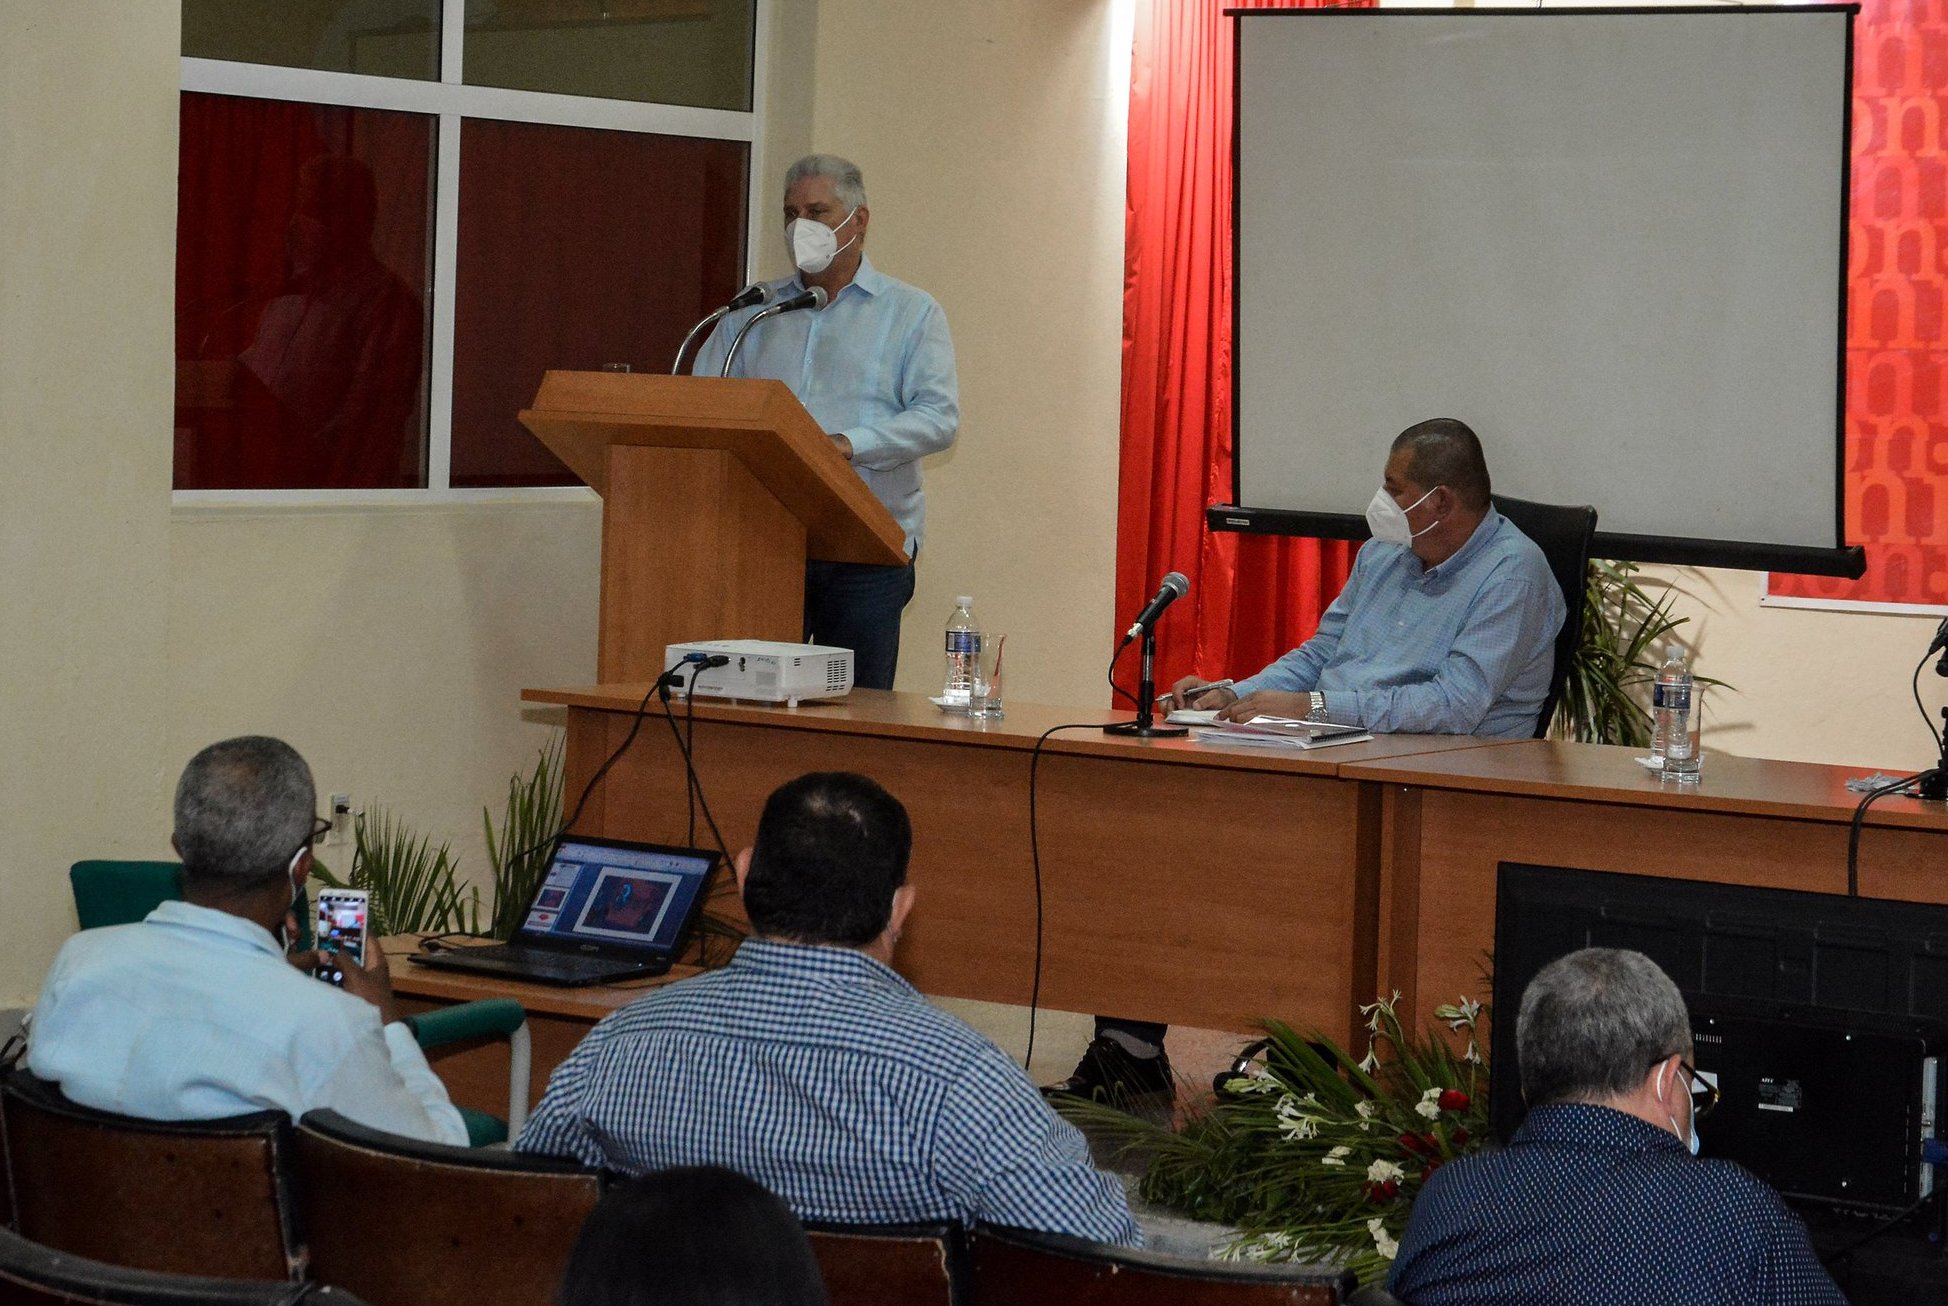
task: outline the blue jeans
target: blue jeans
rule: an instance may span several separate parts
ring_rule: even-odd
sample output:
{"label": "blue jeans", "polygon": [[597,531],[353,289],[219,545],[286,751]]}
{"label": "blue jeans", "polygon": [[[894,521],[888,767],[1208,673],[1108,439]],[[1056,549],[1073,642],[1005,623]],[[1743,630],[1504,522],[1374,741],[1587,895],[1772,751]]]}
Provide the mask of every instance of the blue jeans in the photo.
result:
{"label": "blue jeans", "polygon": [[807,563],[804,602],[804,640],[821,645],[851,649],[854,654],[854,684],[859,688],[892,689],[897,664],[901,615],[915,589],[915,566],[911,560],[904,566],[883,566],[813,560]]}

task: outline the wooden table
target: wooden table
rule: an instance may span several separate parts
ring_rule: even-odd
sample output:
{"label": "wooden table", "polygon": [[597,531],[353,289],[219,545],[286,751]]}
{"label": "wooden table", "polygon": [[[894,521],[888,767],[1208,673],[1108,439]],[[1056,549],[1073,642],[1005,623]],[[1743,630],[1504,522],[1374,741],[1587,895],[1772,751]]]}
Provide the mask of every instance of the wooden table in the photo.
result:
{"label": "wooden table", "polygon": [[[1079,724],[1049,739],[1036,766],[1034,818],[1039,828],[1044,952],[1039,1000],[1045,1006],[1243,1031],[1268,1014],[1345,1036],[1376,981],[1378,790],[1338,781],[1347,765],[1480,749],[1485,741],[1447,736],[1399,736],[1311,751],[1209,745],[1186,740],[1131,740],[1100,733],[1111,712],[1016,704],[996,723],[943,713],[920,695],[858,689],[843,701],[790,708],[700,701],[695,706],[695,759],[707,799],[732,853],[750,842],[763,801],[778,784],[810,770],[857,770],[880,781],[906,804],[916,835],[910,875],[918,895],[896,962],[924,993],[1026,1004],[1033,993],[1037,903],[1029,782],[1036,740],[1053,726]],[[660,707],[653,706],[636,739],[592,796],[578,828],[590,834],[682,843],[688,819],[681,757]],[[645,685],[527,691],[524,700],[568,706],[566,792],[570,801],[628,733]]]}
{"label": "wooden table", "polygon": [[[414,966],[407,958],[418,949],[422,935],[394,935],[381,940],[401,1013],[408,1014],[488,998],[516,998],[527,1013],[531,1045],[530,1104],[538,1103],[549,1075],[602,1017],[656,987],[700,972],[700,965],[680,963],[664,976],[622,984],[568,988]],[[434,1050],[428,1058],[457,1104],[501,1116],[506,1114],[510,1067],[507,1041],[499,1038]]]}
{"label": "wooden table", "polygon": [[[1493,939],[1497,867],[1504,861],[1844,894],[1848,825],[1860,796],[1844,787],[1861,769],[1707,754],[1699,785],[1664,782],[1632,761],[1639,749],[1526,740],[1498,747],[1348,764],[1341,781],[1382,787],[1378,987],[1402,992],[1402,1010],[1424,1013],[1434,1004],[1482,992],[1480,979]],[[1906,798],[1882,798],[1870,808],[1859,854],[1860,892],[1866,897],[1948,903],[1948,809]]]}

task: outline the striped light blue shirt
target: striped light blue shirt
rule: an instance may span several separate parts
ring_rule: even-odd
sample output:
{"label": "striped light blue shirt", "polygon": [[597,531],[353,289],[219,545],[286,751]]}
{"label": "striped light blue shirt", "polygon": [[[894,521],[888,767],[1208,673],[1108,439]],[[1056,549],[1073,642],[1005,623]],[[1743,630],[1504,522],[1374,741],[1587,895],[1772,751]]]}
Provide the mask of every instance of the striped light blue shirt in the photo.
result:
{"label": "striped light blue shirt", "polygon": [[[853,280],[820,312],[802,310],[765,320],[746,337],[731,375],[783,380],[827,434],[846,434],[853,448],[852,466],[902,527],[909,556],[917,552],[925,526],[919,459],[951,447],[959,427],[957,372],[945,313],[928,293],[881,273],[863,258]],[[725,317],[700,350],[693,370],[699,375],[718,375],[735,332],[759,310],[754,307]],[[804,290],[800,277],[767,283],[775,300]]]}
{"label": "striped light blue shirt", "polygon": [[1462,548],[1436,567],[1426,568],[1409,547],[1370,539],[1360,550],[1346,586],[1325,612],[1314,637],[1234,688],[1239,697],[1261,690],[1323,692],[1328,720],[1380,732],[1457,734],[1505,738],[1531,738],[1551,678],[1554,640],[1565,618],[1565,602],[1540,549],[1492,507]]}
{"label": "striped light blue shirt", "polygon": [[600,1022],[556,1072],[516,1146],[634,1173],[674,1166],[714,1164],[736,1169],[781,1195],[803,1219],[855,1223],[985,1220],[1126,1245],[1141,1244],[1119,1181],[1094,1169],[1082,1134],[1053,1113],[1021,1070],[986,1038],[933,1006],[890,968],[857,950],[745,941],[727,967],[657,989]]}

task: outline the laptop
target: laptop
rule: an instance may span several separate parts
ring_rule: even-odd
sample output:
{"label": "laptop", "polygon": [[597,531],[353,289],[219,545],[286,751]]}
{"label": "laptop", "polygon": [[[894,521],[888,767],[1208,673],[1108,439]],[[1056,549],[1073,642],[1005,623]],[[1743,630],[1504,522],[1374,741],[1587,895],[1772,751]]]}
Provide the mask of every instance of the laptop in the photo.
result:
{"label": "laptop", "polygon": [[561,986],[583,986],[659,975],[668,971],[691,935],[720,860],[715,852],[582,836],[564,836],[513,940],[505,944],[412,954],[410,962],[429,968],[498,976]]}

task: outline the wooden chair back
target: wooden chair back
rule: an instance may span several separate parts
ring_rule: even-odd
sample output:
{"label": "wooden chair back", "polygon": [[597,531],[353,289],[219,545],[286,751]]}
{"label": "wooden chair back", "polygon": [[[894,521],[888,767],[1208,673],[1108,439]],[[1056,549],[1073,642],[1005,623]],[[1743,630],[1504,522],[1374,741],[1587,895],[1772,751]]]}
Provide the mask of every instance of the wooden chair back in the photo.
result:
{"label": "wooden chair back", "polygon": [[12,1179],[15,1227],[24,1237],[57,1251],[139,1269],[256,1280],[292,1279],[302,1260],[288,1202],[289,1120],[282,1112],[270,1111],[199,1123],[147,1121],[84,1108],[66,1099],[56,1087],[17,1067],[0,1080],[0,1124]]}
{"label": "wooden chair back", "polygon": [[983,1225],[976,1228],[970,1240],[971,1285],[976,1302],[1005,1302],[1012,1306],[1338,1306],[1354,1288],[1355,1277],[1343,1268],[1312,1265],[1265,1265],[1187,1260],[1136,1250],[1108,1246],[1061,1235]]}
{"label": "wooden chair back", "polygon": [[361,1306],[351,1295],[292,1281],[255,1281],[213,1278],[125,1268],[45,1248],[7,1229],[0,1228],[0,1306],[249,1306]]}
{"label": "wooden chair back", "polygon": [[970,1299],[966,1290],[965,1239],[958,1224],[852,1225],[812,1222],[804,1227],[823,1275],[830,1306],[873,1306],[894,1302],[907,1306],[961,1306]]}
{"label": "wooden chair back", "polygon": [[565,1265],[583,1224],[603,1192],[601,1173],[558,1159],[416,1142],[356,1125],[334,1111],[315,1111],[301,1118],[294,1137],[294,1184],[314,1277],[383,1304],[553,1306]]}

